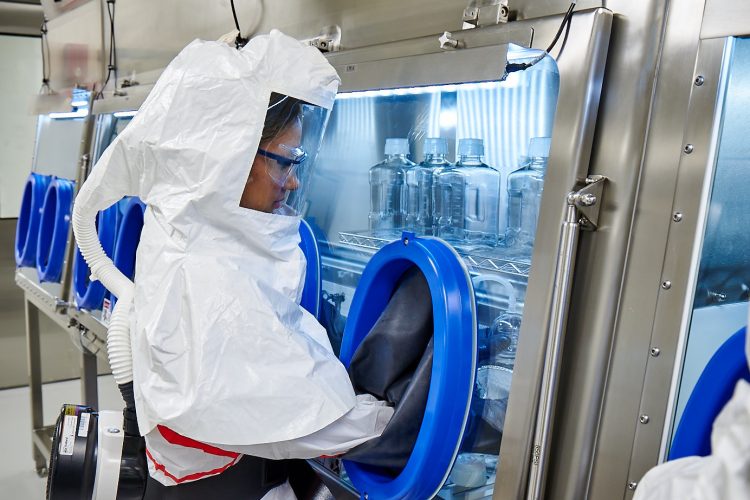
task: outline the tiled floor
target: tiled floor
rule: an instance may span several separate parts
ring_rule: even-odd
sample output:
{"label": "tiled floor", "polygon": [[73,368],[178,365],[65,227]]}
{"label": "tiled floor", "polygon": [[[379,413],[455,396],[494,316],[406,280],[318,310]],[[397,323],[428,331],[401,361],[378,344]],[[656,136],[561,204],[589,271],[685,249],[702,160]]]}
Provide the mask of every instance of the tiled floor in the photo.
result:
{"label": "tiled floor", "polygon": [[[3,423],[0,427],[0,470],[0,500],[44,500],[46,479],[38,477],[34,470],[31,447],[30,400],[28,387],[0,390],[0,405]],[[45,424],[54,423],[61,405],[65,403],[80,403],[80,385],[78,380],[48,384],[43,385],[43,393]],[[99,393],[100,409],[115,410],[122,408],[122,401],[112,376],[100,376],[99,381]]]}

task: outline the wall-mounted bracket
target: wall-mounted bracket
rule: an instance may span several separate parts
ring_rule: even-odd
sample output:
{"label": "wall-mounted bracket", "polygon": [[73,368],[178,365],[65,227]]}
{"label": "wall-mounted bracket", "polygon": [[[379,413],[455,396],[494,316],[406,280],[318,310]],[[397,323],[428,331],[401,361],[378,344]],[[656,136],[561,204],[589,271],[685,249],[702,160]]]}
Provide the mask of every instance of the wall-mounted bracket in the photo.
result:
{"label": "wall-mounted bracket", "polygon": [[470,0],[466,8],[464,9],[462,18],[463,24],[463,29],[468,29],[499,24],[508,22],[510,11],[508,5],[508,0]]}
{"label": "wall-mounted bracket", "polygon": [[333,25],[329,26],[326,26],[322,28],[318,36],[304,41],[310,45],[317,48],[322,52],[335,52],[341,50],[341,28],[337,25]]}
{"label": "wall-mounted bracket", "polygon": [[594,231],[598,228],[600,211],[602,204],[602,197],[605,183],[608,179],[604,176],[598,175],[594,175],[588,177],[578,188],[577,190],[570,193],[567,200],[568,204],[575,206],[578,217],[578,222],[583,230],[590,231]]}

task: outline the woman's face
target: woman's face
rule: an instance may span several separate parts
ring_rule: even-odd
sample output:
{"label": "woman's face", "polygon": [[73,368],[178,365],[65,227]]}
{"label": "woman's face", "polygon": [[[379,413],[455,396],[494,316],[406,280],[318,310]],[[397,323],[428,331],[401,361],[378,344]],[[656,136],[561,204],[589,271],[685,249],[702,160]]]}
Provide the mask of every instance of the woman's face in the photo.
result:
{"label": "woman's face", "polygon": [[[296,190],[299,186],[299,182],[295,174],[289,175],[283,185],[274,180],[267,170],[269,168],[278,168],[274,160],[256,154],[251,169],[249,177],[239,203],[241,207],[270,213],[279,208],[286,198],[288,191]],[[280,146],[299,147],[301,142],[301,124],[296,120],[274,138],[271,142],[259,145],[261,149],[283,156],[288,156],[287,151]]]}

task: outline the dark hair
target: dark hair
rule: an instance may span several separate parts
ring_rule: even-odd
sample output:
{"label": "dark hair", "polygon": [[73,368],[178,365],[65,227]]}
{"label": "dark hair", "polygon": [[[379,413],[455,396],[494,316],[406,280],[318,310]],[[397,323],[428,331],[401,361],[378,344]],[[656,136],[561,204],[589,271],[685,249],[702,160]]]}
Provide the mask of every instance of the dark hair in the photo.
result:
{"label": "dark hair", "polygon": [[302,113],[302,105],[304,101],[288,96],[274,92],[272,92],[269,103],[269,108],[266,115],[259,145],[264,146],[296,120],[301,119]]}

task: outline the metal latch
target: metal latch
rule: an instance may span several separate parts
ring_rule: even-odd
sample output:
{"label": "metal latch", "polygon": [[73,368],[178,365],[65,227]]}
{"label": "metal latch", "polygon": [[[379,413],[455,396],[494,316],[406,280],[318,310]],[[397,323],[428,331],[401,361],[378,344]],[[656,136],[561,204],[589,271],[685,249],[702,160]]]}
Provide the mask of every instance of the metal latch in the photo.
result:
{"label": "metal latch", "polygon": [[463,29],[469,29],[508,22],[510,13],[508,5],[508,0],[470,0],[466,8],[464,9],[462,18],[463,24]]}
{"label": "metal latch", "polygon": [[452,50],[464,47],[463,46],[463,42],[453,37],[452,32],[445,31],[438,39],[441,49],[446,50]]}

